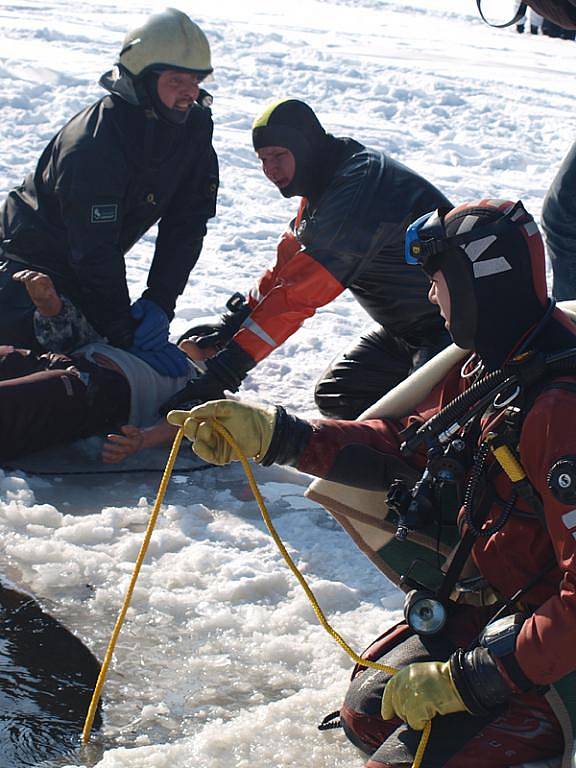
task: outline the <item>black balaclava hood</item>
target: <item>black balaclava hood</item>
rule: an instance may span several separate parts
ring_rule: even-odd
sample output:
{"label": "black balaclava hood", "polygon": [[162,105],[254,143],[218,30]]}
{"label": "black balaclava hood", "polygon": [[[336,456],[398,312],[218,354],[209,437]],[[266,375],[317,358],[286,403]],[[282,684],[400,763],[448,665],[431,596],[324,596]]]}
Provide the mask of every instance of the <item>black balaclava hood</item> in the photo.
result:
{"label": "black balaclava hood", "polygon": [[[558,309],[546,317],[550,304],[547,296],[544,247],[539,230],[531,215],[519,204],[498,200],[483,200],[452,209],[443,218],[445,237],[470,236],[478,229],[478,237],[463,244],[449,244],[423,264],[429,276],[439,269],[443,273],[450,295],[450,332],[455,343],[462,348],[476,350],[489,370],[496,370],[537,329],[529,348],[547,352],[576,342],[576,337]],[[516,204],[516,208],[497,234],[486,234],[485,227],[501,220],[514,209]]]}
{"label": "black balaclava hood", "polygon": [[[136,78],[118,65],[101,76],[99,83],[103,88],[114,95],[118,96],[128,103],[142,108],[152,117],[172,127],[182,126],[186,123],[193,105],[186,111],[171,109],[165,106],[158,95],[157,84],[161,70],[149,70],[144,76]],[[212,102],[211,96],[205,91],[201,90],[198,102],[205,106],[210,106]]]}
{"label": "black balaclava hood", "polygon": [[143,79],[143,85],[146,93],[154,110],[160,119],[167,121],[170,125],[177,126],[181,126],[185,124],[188,118],[192,105],[186,110],[171,109],[164,104],[160,98],[158,92],[158,80],[161,73],[153,70],[147,73]]}
{"label": "black balaclava hood", "polygon": [[254,122],[252,132],[254,151],[271,146],[278,146],[286,148],[293,154],[295,161],[295,171],[292,182],[280,191],[283,197],[304,196],[310,199],[316,197],[324,179],[323,166],[327,155],[332,147],[333,137],[326,133],[312,109],[302,101],[294,99],[286,99],[268,106]]}

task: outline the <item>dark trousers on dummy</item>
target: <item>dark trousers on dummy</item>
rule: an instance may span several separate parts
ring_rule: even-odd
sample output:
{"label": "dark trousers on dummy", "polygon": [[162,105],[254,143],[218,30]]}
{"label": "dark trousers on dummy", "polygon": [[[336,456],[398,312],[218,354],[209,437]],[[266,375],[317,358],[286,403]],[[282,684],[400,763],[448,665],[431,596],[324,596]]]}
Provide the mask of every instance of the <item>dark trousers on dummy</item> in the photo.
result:
{"label": "dark trousers on dummy", "polygon": [[126,422],[129,413],[130,393],[128,383],[121,374],[93,364],[79,356],[68,356],[51,353],[40,354],[0,346],[0,461],[5,462],[21,455],[57,444],[104,431],[115,425]]}
{"label": "dark trousers on dummy", "polygon": [[378,325],[364,334],[343,352],[336,356],[317,382],[315,390],[315,402],[320,412],[326,417],[351,420],[357,418],[361,413],[407,377],[411,373],[448,345],[451,340],[447,332],[440,333],[435,341],[419,346],[414,346],[396,336],[382,326]]}
{"label": "dark trousers on dummy", "polygon": [[[524,694],[514,698],[491,717],[476,717],[464,712],[434,718],[429,741],[423,756],[422,768],[509,768],[562,755],[563,738],[560,726],[545,698],[536,694]],[[399,719],[383,720],[380,713],[383,692],[389,677],[383,671],[357,667],[340,713],[345,732],[352,743],[368,756],[365,768],[409,768],[412,764],[422,733],[411,729]],[[465,647],[472,642],[484,625],[486,618],[481,609],[463,609],[452,616],[443,632],[434,637],[424,638],[415,635],[405,623],[394,626],[373,643],[363,656],[399,670],[410,663],[434,660],[446,660],[457,647]]]}
{"label": "dark trousers on dummy", "polygon": [[547,250],[550,258],[553,274],[553,295],[558,300],[568,300],[576,298],[576,142],[570,149],[552,183],[544,201],[542,213],[542,224],[546,237]]}

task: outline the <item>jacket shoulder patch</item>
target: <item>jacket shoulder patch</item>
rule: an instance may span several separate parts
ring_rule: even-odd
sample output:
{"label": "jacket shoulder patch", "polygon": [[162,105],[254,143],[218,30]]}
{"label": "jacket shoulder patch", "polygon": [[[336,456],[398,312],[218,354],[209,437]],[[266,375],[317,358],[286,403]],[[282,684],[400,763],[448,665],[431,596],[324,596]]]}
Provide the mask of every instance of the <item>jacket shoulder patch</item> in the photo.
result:
{"label": "jacket shoulder patch", "polygon": [[91,215],[90,220],[92,224],[107,223],[115,223],[118,219],[118,204],[99,204],[91,206]]}
{"label": "jacket shoulder patch", "polygon": [[576,457],[570,456],[566,456],[561,458],[552,465],[547,475],[547,484],[553,495],[563,504],[572,504],[576,503]]}

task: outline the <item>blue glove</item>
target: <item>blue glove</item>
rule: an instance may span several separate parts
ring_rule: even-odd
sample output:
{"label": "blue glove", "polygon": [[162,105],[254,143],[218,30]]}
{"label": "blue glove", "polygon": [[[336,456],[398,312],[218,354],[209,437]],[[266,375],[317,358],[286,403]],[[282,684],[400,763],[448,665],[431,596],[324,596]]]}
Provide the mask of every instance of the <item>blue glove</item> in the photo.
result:
{"label": "blue glove", "polygon": [[167,341],[162,347],[152,350],[143,349],[135,345],[131,347],[128,351],[146,362],[160,374],[167,377],[176,378],[188,375],[190,372],[190,364],[186,355],[175,345]]}
{"label": "blue glove", "polygon": [[131,306],[131,311],[132,317],[139,322],[134,332],[133,342],[134,346],[142,350],[158,350],[164,347],[168,343],[169,325],[169,321],[165,312],[154,302],[148,299],[140,298]]}

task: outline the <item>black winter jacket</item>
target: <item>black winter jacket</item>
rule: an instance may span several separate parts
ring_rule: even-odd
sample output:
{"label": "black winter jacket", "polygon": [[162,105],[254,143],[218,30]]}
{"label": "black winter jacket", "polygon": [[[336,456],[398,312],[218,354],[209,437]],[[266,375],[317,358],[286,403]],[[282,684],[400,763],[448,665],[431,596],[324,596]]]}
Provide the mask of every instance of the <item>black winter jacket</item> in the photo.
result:
{"label": "black winter jacket", "polygon": [[251,314],[235,335],[230,345],[214,358],[230,369],[239,370],[238,346],[242,351],[244,372],[263,359],[293,334],[320,307],[327,305],[348,288],[372,319],[415,349],[439,344],[445,333],[444,324],[437,307],[428,301],[429,280],[422,270],[406,263],[404,249],[406,229],[417,217],[441,207],[453,207],[448,199],[426,179],[380,151],[368,148],[352,139],[331,137],[328,153],[316,165],[315,199],[302,198],[299,212],[279,241],[275,266],[264,273],[249,295]]}
{"label": "black winter jacket", "polygon": [[382,152],[368,148],[352,140],[348,140],[345,158],[320,201],[317,210],[313,208],[305,213],[303,219],[307,224],[300,241],[320,261],[330,253],[340,253],[342,272],[338,277],[373,319],[396,335],[417,347],[435,343],[444,326],[436,307],[428,301],[428,279],[422,271],[406,263],[404,253],[405,232],[408,226],[421,215],[441,207],[451,208],[452,204],[434,185],[409,168]]}
{"label": "black winter jacket", "polygon": [[195,104],[184,126],[173,126],[153,116],[152,112],[127,102],[112,93],[80,112],[52,139],[40,158],[36,170],[10,193],[0,213],[0,236],[6,254],[50,274],[58,288],[80,307],[94,327],[114,344],[126,347],[131,343],[133,329],[124,255],[156,222],[160,223],[145,296],[155,301],[172,318],[177,297],[183,290],[201,249],[207,220],[214,216],[218,181],[218,162],[211,143],[213,127],[210,109]]}
{"label": "black winter jacket", "polygon": [[527,0],[527,4],[534,10],[545,18],[554,22],[567,29],[576,29],[576,0]]}

